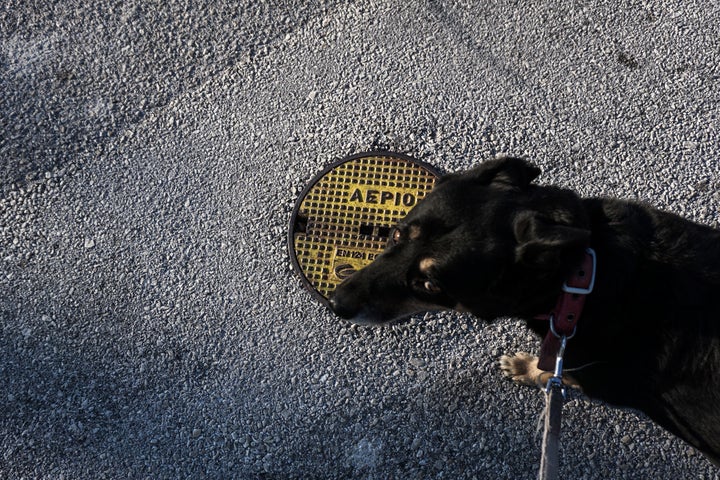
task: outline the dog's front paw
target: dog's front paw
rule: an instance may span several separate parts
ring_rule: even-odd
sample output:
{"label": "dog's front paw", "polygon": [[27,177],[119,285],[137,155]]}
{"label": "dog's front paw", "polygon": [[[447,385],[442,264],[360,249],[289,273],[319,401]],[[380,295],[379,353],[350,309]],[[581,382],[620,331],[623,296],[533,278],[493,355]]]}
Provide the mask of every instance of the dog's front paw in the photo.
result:
{"label": "dog's front paw", "polygon": [[501,372],[515,382],[520,384],[534,386],[539,384],[540,377],[544,372],[537,368],[538,358],[525,352],[518,352],[513,356],[503,355],[499,361]]}

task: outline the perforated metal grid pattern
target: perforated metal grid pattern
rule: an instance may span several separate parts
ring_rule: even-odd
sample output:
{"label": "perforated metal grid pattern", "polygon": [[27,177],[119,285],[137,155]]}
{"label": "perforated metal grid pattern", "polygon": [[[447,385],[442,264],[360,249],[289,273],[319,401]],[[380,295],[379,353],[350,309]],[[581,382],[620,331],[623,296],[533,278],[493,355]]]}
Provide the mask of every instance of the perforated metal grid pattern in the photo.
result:
{"label": "perforated metal grid pattern", "polygon": [[308,288],[324,302],[339,283],[357,270],[368,264],[385,249],[393,228],[433,187],[438,175],[432,167],[402,154],[380,152],[356,155],[335,163],[316,176],[300,196],[294,210],[290,228],[289,247],[293,264]]}

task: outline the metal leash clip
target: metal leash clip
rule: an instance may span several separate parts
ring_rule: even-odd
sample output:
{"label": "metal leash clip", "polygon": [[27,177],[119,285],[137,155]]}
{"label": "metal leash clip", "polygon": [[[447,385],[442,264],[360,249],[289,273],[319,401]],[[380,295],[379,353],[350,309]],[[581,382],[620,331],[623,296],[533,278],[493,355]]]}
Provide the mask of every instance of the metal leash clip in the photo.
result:
{"label": "metal leash clip", "polygon": [[564,399],[566,396],[566,390],[562,382],[563,361],[563,357],[568,337],[564,336],[559,337],[561,342],[556,358],[555,369],[553,376],[549,378],[545,388],[546,393],[550,393],[551,389],[555,387],[560,389]]}

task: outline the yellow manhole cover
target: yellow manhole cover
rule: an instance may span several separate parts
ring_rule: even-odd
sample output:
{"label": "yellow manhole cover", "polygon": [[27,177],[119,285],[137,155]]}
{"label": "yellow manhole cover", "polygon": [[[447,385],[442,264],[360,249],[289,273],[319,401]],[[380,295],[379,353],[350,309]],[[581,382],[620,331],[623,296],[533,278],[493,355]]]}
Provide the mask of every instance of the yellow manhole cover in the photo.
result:
{"label": "yellow manhole cover", "polygon": [[395,224],[409,212],[434,186],[438,173],[433,167],[402,154],[386,152],[373,152],[351,156],[336,162],[319,173],[302,192],[294,207],[289,234],[289,249],[293,265],[307,287],[324,303],[338,284],[357,270],[368,264],[385,249]]}

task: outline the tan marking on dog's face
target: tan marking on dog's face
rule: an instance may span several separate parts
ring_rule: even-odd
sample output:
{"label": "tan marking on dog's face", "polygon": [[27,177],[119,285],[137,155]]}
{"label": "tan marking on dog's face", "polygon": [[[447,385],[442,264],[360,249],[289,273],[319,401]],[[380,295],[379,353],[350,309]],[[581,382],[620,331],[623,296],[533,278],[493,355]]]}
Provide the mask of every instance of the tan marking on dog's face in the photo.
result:
{"label": "tan marking on dog's face", "polygon": [[427,257],[422,259],[419,263],[419,271],[425,275],[428,275],[430,270],[436,263],[435,259],[431,257]]}
{"label": "tan marking on dog's face", "polygon": [[417,225],[411,225],[409,228],[408,233],[409,237],[411,240],[415,240],[419,238],[421,234],[421,228]]}
{"label": "tan marking on dog's face", "polygon": [[457,303],[453,308],[453,310],[454,310],[461,313],[470,313],[470,310],[462,304],[461,303]]}

